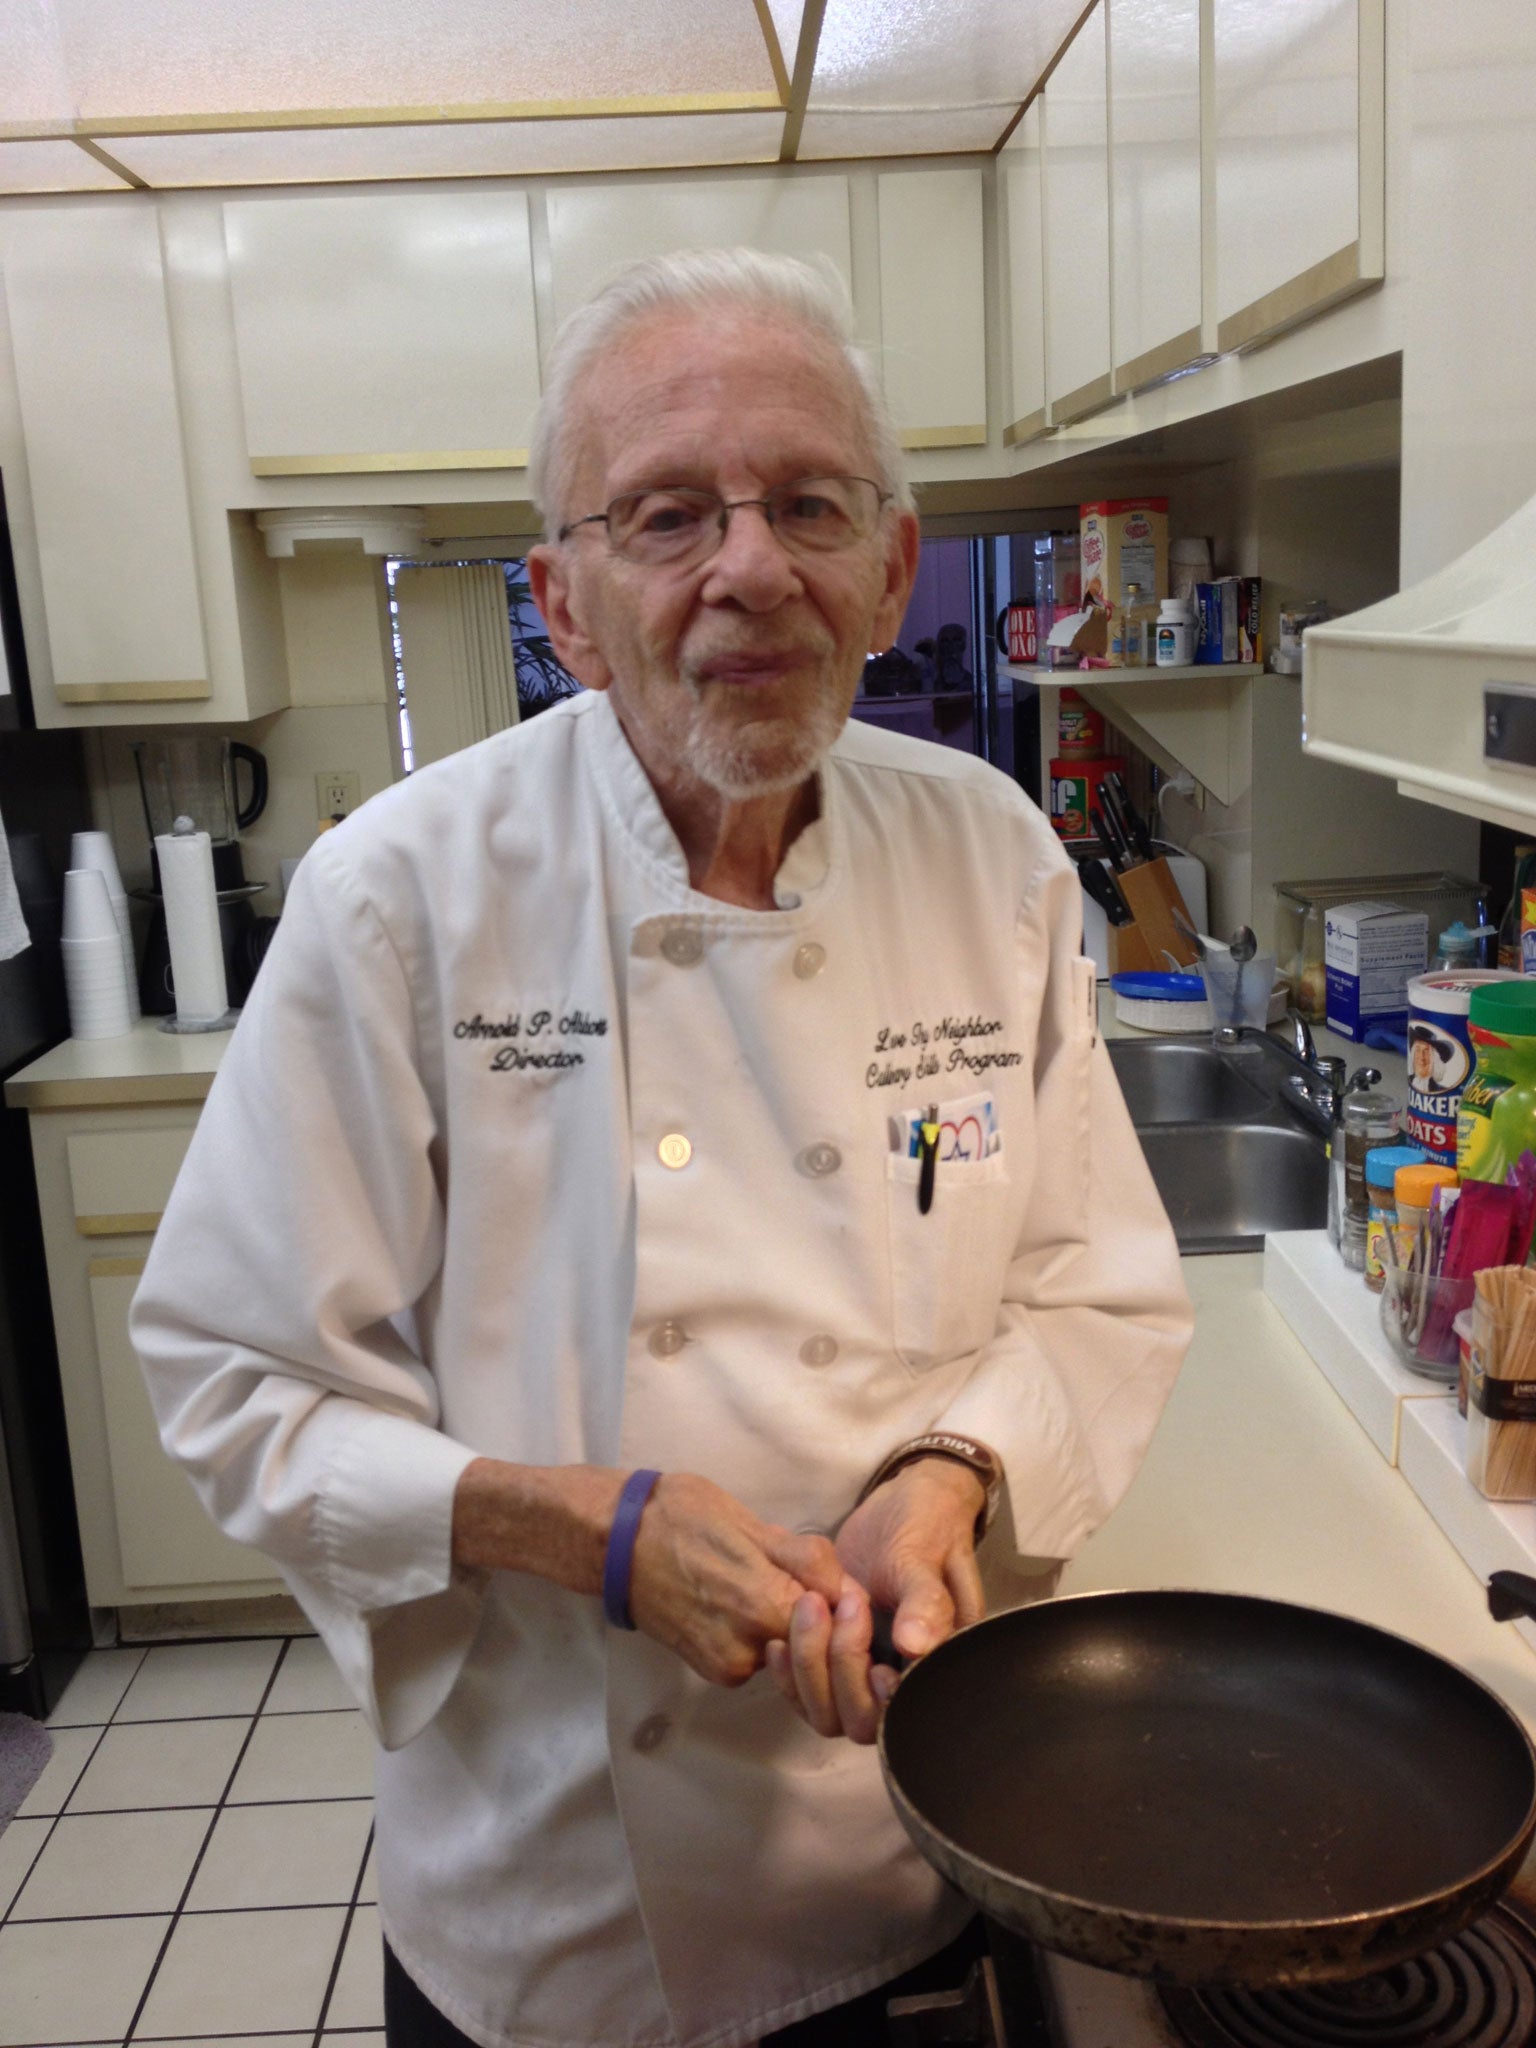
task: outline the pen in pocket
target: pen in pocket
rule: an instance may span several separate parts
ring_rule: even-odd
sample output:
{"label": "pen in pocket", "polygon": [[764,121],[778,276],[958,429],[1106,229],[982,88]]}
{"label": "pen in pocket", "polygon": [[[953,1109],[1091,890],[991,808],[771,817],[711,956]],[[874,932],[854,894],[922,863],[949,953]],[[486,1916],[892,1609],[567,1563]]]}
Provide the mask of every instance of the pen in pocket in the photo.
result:
{"label": "pen in pocket", "polygon": [[919,1152],[920,1166],[917,1199],[919,1213],[925,1215],[930,1211],[933,1201],[940,1133],[937,1103],[929,1104],[927,1116],[919,1127],[920,1143]]}

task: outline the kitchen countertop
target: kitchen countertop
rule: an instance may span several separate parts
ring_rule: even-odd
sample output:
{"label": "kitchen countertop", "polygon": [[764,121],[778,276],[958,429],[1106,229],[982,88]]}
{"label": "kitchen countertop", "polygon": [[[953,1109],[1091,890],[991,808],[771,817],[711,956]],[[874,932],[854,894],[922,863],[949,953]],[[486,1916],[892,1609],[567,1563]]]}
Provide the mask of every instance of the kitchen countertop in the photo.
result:
{"label": "kitchen countertop", "polygon": [[5,1101],[11,1106],[33,1110],[204,1100],[231,1032],[170,1033],[161,1030],[161,1018],[143,1018],[128,1035],[90,1040],[68,1039],[17,1072],[5,1082]]}
{"label": "kitchen countertop", "polygon": [[1147,1458],[1124,1502],[1063,1575],[1062,1592],[1163,1586],[1248,1593],[1338,1611],[1411,1638],[1469,1670],[1499,1694],[1536,1737],[1536,1655],[1511,1626],[1490,1620],[1481,1582],[1458,1555],[1399,1472],[1386,1462],[1262,1290],[1263,1257],[1256,1254],[1187,1258],[1183,1267],[1198,1313],[1192,1349]]}

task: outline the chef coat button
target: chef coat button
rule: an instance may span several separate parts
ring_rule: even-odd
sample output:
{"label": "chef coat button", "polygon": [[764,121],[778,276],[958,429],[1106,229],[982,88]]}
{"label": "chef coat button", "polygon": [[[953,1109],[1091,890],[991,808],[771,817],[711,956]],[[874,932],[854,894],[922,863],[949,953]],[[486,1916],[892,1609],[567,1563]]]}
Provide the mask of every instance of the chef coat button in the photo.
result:
{"label": "chef coat button", "polygon": [[814,978],[824,967],[826,960],[826,949],[818,942],[808,942],[799,946],[794,954],[793,971],[797,978],[807,980]]}
{"label": "chef coat button", "polygon": [[659,1359],[673,1357],[683,1349],[689,1341],[688,1333],[680,1323],[674,1320],[666,1320],[656,1325],[648,1337],[648,1348],[651,1355]]}
{"label": "chef coat button", "polygon": [[826,1177],[838,1171],[842,1163],[842,1156],[838,1148],[829,1143],[821,1142],[805,1148],[799,1156],[796,1163],[801,1172],[812,1179]]}
{"label": "chef coat button", "polygon": [[692,1145],[684,1134],[674,1132],[664,1135],[658,1145],[658,1156],[662,1164],[670,1170],[679,1170],[688,1164],[692,1156]]}
{"label": "chef coat button", "polygon": [[667,1715],[659,1713],[648,1717],[639,1724],[632,1739],[634,1749],[643,1755],[655,1750],[665,1741],[671,1730],[671,1724]]}
{"label": "chef coat button", "polygon": [[696,927],[680,924],[669,927],[661,940],[661,950],[665,958],[674,966],[685,967],[697,964],[704,954],[704,940],[702,934]]}
{"label": "chef coat button", "polygon": [[818,1334],[807,1339],[801,1347],[799,1355],[803,1363],[812,1367],[823,1367],[832,1363],[837,1357],[839,1348],[835,1339],[827,1334]]}

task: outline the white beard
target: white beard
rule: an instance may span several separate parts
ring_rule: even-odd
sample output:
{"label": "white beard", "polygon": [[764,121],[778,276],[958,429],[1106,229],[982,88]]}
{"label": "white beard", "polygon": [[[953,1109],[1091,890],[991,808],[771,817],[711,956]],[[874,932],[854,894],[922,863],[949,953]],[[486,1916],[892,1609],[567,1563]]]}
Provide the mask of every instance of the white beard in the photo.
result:
{"label": "white beard", "polygon": [[795,789],[812,775],[841,732],[846,717],[833,703],[822,697],[806,717],[795,719],[777,717],[734,727],[712,716],[704,702],[696,702],[685,757],[693,774],[724,798],[737,802]]}

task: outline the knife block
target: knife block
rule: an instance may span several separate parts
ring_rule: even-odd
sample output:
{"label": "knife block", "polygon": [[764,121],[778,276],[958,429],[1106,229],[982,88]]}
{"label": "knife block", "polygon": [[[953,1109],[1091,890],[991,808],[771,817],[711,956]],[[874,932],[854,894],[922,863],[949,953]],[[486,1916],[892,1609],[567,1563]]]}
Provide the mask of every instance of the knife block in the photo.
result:
{"label": "knife block", "polygon": [[1197,958],[1195,947],[1174,922],[1175,907],[1188,927],[1194,925],[1165,857],[1160,856],[1121,872],[1116,879],[1135,922],[1112,930],[1115,971],[1169,971],[1169,955],[1181,968],[1195,965]]}

